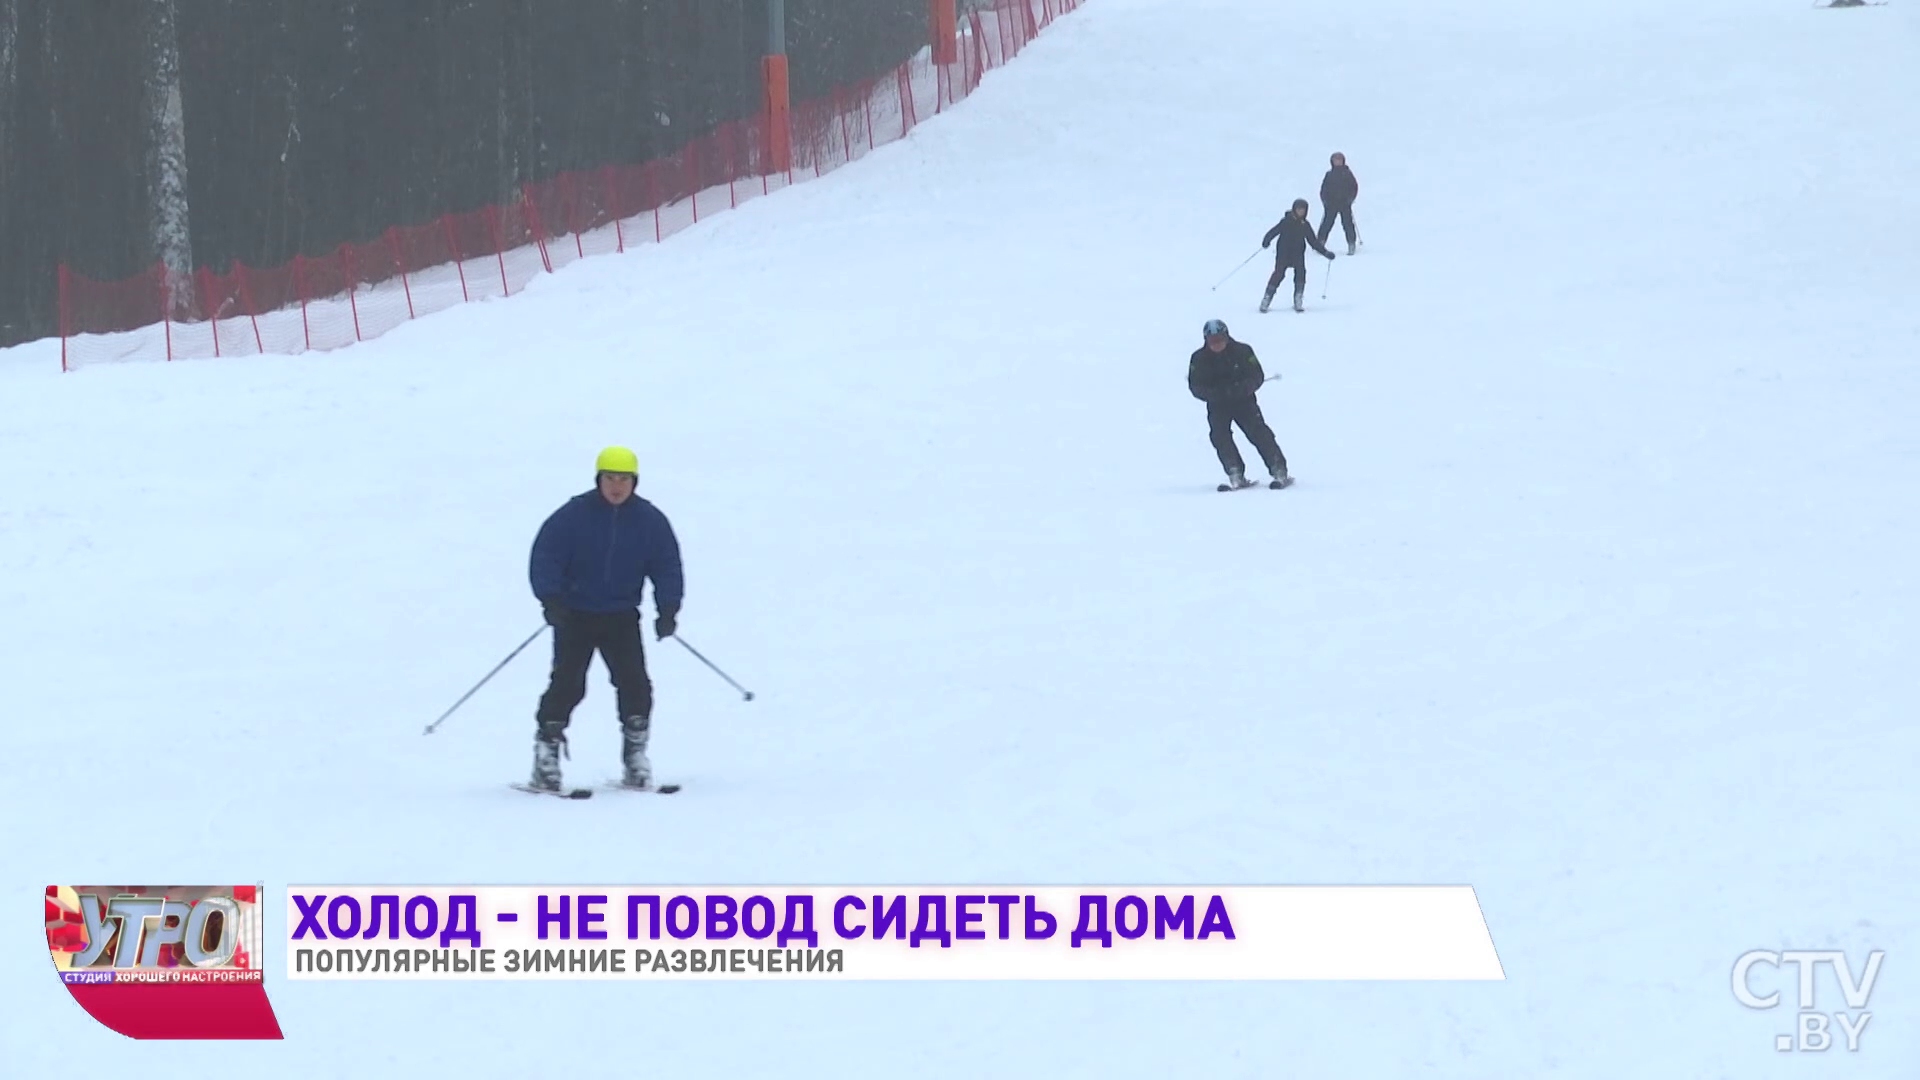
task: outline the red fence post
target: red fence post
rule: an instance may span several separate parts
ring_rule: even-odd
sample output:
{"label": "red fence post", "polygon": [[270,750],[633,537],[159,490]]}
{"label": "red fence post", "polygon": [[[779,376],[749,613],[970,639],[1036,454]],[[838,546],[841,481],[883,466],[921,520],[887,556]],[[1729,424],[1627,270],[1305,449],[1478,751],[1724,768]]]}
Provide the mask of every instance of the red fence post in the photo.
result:
{"label": "red fence post", "polygon": [[338,250],[342,263],[343,276],[345,280],[355,332],[355,342],[363,340],[357,309],[357,284],[354,267],[352,262],[350,245],[343,242]]}
{"label": "red fence post", "polygon": [[578,257],[585,258],[582,230],[577,212],[577,193],[574,173],[562,173],[561,179],[563,202],[563,212],[567,219],[567,226],[576,238],[576,249]]}
{"label": "red fence post", "polygon": [[307,311],[308,297],[304,271],[305,260],[303,255],[296,255],[294,262],[294,277],[301,306],[305,349],[311,349],[311,334]]}
{"label": "red fence post", "polygon": [[504,263],[504,244],[500,228],[500,207],[496,204],[489,204],[486,209],[486,219],[488,223],[492,242],[495,248],[503,290],[502,297],[511,295]]}
{"label": "red fence post", "polygon": [[834,99],[834,107],[838,117],[842,140],[842,149],[847,163],[851,163],[854,159],[847,123],[847,115],[848,109],[844,103],[846,92],[842,87],[836,86],[833,91]]}
{"label": "red fence post", "polygon": [[70,335],[69,295],[70,291],[70,276],[67,264],[61,262],[58,267],[58,316],[61,338],[61,363],[63,372],[70,371],[68,352],[68,342]]}
{"label": "red fence post", "polygon": [[[905,138],[911,129],[915,107],[912,89],[911,63],[900,66],[896,72],[899,93],[902,101],[902,120],[901,137]],[[938,85],[945,72],[941,69],[936,68],[936,103],[938,99]]]}
{"label": "red fence post", "polygon": [[602,177],[607,196],[607,211],[613,222],[616,232],[616,251],[623,254],[625,250],[624,243],[623,214],[617,172],[611,164],[602,168]]}
{"label": "red fence post", "polygon": [[213,339],[215,357],[220,358],[222,354],[219,336],[219,314],[222,307],[215,302],[212,290],[212,276],[209,268],[201,267],[193,276],[192,280],[198,293],[201,310],[208,313],[208,319]]}
{"label": "red fence post", "polygon": [[658,187],[658,181],[656,177],[656,163],[651,161],[642,165],[642,174],[645,180],[647,204],[651,206],[654,219],[656,244],[662,241],[662,232]]}
{"label": "red fence post", "polygon": [[463,293],[463,302],[470,302],[471,298],[464,272],[464,258],[454,228],[451,214],[443,215],[441,220],[446,232],[450,249],[453,254],[454,263],[458,271]]}
{"label": "red fence post", "polygon": [[411,296],[408,274],[398,239],[397,228],[391,226],[386,233],[392,255],[403,284],[403,290],[408,306],[410,320],[417,318]]}
{"label": "red fence post", "polygon": [[160,287],[160,316],[165,337],[167,362],[171,361],[173,357],[171,345],[171,308],[168,269],[163,261],[157,264]]}
{"label": "red fence post", "polygon": [[978,9],[970,13],[970,20],[973,31],[974,52],[976,63],[967,80],[967,91],[969,95],[978,88],[988,67],[990,56],[986,43],[984,29]]}
{"label": "red fence post", "polygon": [[725,168],[728,179],[730,202],[730,209],[737,209],[739,204],[735,185],[738,169],[738,163],[735,155],[736,147],[736,136],[739,125],[735,122],[731,122],[721,129],[724,135],[726,158]]}
{"label": "red fence post", "polygon": [[702,178],[699,167],[699,141],[695,140],[686,146],[687,162],[683,177],[689,180],[688,186],[692,194],[693,221],[697,225],[700,219],[699,214],[698,199],[702,186]]}
{"label": "red fence post", "polygon": [[244,263],[235,262],[235,272],[242,303],[246,309],[253,328],[258,353],[264,354],[264,343],[258,327],[258,308],[254,302],[248,281],[247,268]]}
{"label": "red fence post", "polygon": [[[546,233],[535,205],[530,184],[522,184],[522,202],[524,211],[528,216],[545,271],[549,273],[553,273],[553,266],[548,250]],[[495,245],[497,249],[504,248],[496,223],[493,227]],[[505,286],[504,265],[502,275],[504,290]]]}

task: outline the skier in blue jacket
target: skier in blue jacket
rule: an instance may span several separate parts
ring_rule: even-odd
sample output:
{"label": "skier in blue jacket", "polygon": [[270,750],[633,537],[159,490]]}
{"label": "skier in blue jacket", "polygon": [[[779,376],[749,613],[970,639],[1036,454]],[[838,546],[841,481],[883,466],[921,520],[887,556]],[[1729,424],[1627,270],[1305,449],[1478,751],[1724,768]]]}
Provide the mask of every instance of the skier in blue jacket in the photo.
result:
{"label": "skier in blue jacket", "polygon": [[683,569],[677,540],[668,518],[649,501],[636,495],[637,457],[629,448],[609,447],[596,460],[596,488],[572,498],[546,519],[531,546],[529,582],[553,631],[554,656],[550,684],[538,703],[532,787],[557,791],[561,782],[560,760],[572,712],[585,697],[587,671],[596,651],[605,663],[616,691],[618,715],[623,734],[623,785],[644,789],[652,785],[647,750],[653,699],[639,625],[644,586],[650,580],[654,590],[656,640],[673,636],[683,596]]}

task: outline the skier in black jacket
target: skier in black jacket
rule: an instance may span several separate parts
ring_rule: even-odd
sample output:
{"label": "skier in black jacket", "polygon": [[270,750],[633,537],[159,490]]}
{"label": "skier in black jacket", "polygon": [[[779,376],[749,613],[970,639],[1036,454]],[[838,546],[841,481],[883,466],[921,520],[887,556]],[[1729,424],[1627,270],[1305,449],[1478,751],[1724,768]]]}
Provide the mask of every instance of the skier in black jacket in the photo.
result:
{"label": "skier in black jacket", "polygon": [[1218,489],[1224,491],[1253,486],[1245,476],[1245,464],[1234,440],[1233,427],[1236,423],[1257,450],[1272,476],[1269,486],[1278,490],[1290,484],[1287,462],[1273,432],[1263,416],[1255,395],[1266,380],[1262,366],[1250,345],[1232,339],[1223,320],[1210,319],[1203,328],[1205,344],[1190,356],[1187,387],[1195,398],[1205,403],[1211,443],[1229,480]]}
{"label": "skier in black jacket", "polygon": [[1268,282],[1259,311],[1265,313],[1290,267],[1294,276],[1294,295],[1293,308],[1296,312],[1304,310],[1305,272],[1305,248],[1309,245],[1331,262],[1335,257],[1315,235],[1307,219],[1309,204],[1305,199],[1295,199],[1289,212],[1263,236],[1262,247],[1274,246],[1277,238],[1275,269]]}
{"label": "skier in black jacket", "polygon": [[1356,253],[1357,232],[1351,209],[1359,192],[1358,181],[1347,165],[1344,154],[1336,152],[1330,158],[1331,167],[1323,179],[1320,189],[1320,196],[1323,207],[1323,216],[1317,232],[1318,239],[1324,245],[1330,234],[1335,218],[1340,220],[1350,256]]}

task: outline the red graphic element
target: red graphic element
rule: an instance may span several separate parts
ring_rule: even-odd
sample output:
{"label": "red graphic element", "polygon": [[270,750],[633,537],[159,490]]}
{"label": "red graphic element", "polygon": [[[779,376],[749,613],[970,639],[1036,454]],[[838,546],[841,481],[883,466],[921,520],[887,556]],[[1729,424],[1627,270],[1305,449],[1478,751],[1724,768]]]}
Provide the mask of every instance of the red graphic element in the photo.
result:
{"label": "red graphic element", "polygon": [[[66,988],[81,1007],[100,1024],[128,1038],[205,1040],[280,1039],[284,1037],[264,988],[264,976],[244,942],[259,937],[259,886],[221,887],[191,886],[85,887],[48,886],[45,899],[45,926],[51,956]],[[161,944],[154,967],[112,968],[116,940],[89,968],[72,965],[88,947],[87,916],[78,905],[83,894],[105,903],[113,896],[135,895],[190,902],[209,895],[228,897],[248,906],[242,920],[252,924],[240,932],[240,944],[228,965],[209,968],[185,967],[180,945]]]}
{"label": "red graphic element", "polygon": [[46,891],[45,910],[46,928],[50,950],[57,953],[77,953],[85,948],[86,940],[83,915],[77,910],[67,909],[59,900],[57,887],[49,886]]}
{"label": "red graphic element", "polygon": [[93,983],[68,985],[67,989],[86,1012],[106,1028],[133,1039],[178,1039],[197,1040],[278,1039],[284,1038],[262,983]]}

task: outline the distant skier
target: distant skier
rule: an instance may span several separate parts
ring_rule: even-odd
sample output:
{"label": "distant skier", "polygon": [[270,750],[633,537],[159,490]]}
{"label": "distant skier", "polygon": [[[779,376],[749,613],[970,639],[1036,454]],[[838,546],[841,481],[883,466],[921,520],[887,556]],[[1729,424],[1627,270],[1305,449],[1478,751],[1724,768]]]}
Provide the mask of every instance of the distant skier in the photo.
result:
{"label": "distant skier", "polygon": [[1347,253],[1350,257],[1356,253],[1357,233],[1351,209],[1359,194],[1359,184],[1347,164],[1343,153],[1335,152],[1330,159],[1331,167],[1323,179],[1320,189],[1320,196],[1323,207],[1323,216],[1316,235],[1323,246],[1327,240],[1336,217],[1340,220],[1347,243]]}
{"label": "distant skier", "polygon": [[532,787],[557,791],[561,782],[560,758],[573,709],[585,698],[587,671],[597,650],[616,690],[618,717],[623,733],[623,785],[643,789],[652,786],[647,752],[653,701],[639,624],[643,587],[650,580],[654,589],[656,639],[673,636],[683,597],[683,569],[677,539],[666,515],[637,493],[637,457],[629,448],[609,447],[596,460],[596,489],[571,498],[544,521],[532,546],[529,570],[531,587],[553,632],[553,664],[549,686],[538,703]]}
{"label": "distant skier", "polygon": [[1233,428],[1236,424],[1258,451],[1272,478],[1269,486],[1278,490],[1290,484],[1287,462],[1273,432],[1265,420],[1256,396],[1266,379],[1262,366],[1251,346],[1231,338],[1226,324],[1218,318],[1207,321],[1203,328],[1205,344],[1191,354],[1187,383],[1192,396],[1205,403],[1211,443],[1229,480],[1218,489],[1226,492],[1254,485],[1245,476],[1245,465],[1234,439]]}
{"label": "distant skier", "polygon": [[1314,234],[1307,218],[1309,203],[1304,199],[1296,199],[1288,213],[1264,235],[1261,247],[1274,246],[1277,238],[1275,269],[1267,284],[1259,310],[1263,313],[1268,312],[1272,299],[1290,268],[1293,272],[1294,284],[1293,310],[1304,311],[1305,273],[1305,248],[1309,245],[1331,262],[1335,257]]}

